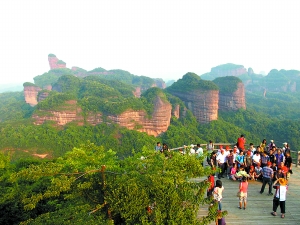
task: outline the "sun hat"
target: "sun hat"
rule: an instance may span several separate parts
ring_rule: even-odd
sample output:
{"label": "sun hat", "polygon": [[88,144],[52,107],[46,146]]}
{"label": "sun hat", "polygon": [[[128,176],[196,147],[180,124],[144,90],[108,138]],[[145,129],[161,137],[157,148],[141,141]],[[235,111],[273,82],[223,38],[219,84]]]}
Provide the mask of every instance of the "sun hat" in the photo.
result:
{"label": "sun hat", "polygon": [[283,178],[279,178],[279,184],[283,186],[285,186],[287,184],[287,180]]}

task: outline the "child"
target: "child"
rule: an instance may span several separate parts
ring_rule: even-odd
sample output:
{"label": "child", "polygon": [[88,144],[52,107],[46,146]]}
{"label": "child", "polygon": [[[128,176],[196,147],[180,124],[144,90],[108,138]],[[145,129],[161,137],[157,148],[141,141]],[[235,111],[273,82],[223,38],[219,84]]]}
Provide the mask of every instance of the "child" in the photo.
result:
{"label": "child", "polygon": [[256,173],[255,172],[253,164],[252,166],[251,164],[249,172],[250,180],[255,180]]}
{"label": "child", "polygon": [[235,177],[237,170],[237,166],[235,163],[234,165],[231,169],[230,173],[230,177],[232,180],[236,180],[236,177]]}

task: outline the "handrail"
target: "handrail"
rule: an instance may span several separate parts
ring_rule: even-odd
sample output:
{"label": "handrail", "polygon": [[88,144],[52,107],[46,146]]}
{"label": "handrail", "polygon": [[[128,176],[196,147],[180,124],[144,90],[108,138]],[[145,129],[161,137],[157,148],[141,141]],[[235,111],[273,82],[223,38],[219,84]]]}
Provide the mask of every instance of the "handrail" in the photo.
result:
{"label": "handrail", "polygon": [[[300,151],[290,150],[292,156],[292,154],[296,157],[292,157],[295,159],[295,164],[297,168],[300,161]],[[214,146],[232,146],[236,145],[236,143],[213,143]],[[193,146],[191,145],[195,146],[197,145],[192,144],[188,145],[183,145],[183,146],[170,149],[168,150],[172,151],[180,149],[184,149]],[[207,143],[203,144],[200,144],[201,148],[203,146],[207,146]],[[244,144],[247,146],[250,144]],[[214,150],[219,150],[215,148],[214,148]],[[253,145],[256,146],[258,145]]]}

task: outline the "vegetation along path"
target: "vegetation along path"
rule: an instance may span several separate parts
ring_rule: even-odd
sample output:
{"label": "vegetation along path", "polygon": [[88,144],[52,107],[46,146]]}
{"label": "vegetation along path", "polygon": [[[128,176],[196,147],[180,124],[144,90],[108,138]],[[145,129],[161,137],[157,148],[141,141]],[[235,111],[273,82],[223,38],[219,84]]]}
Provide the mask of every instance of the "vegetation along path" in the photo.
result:
{"label": "vegetation along path", "polygon": [[[270,214],[272,211],[272,206],[273,196],[268,196],[268,186],[267,184],[263,194],[259,193],[262,183],[258,181],[249,181],[248,196],[248,202],[246,210],[238,208],[238,198],[236,195],[238,188],[239,182],[237,181],[228,180],[227,178],[221,178],[224,188],[222,204],[222,210],[227,210],[228,214],[225,218],[227,225],[278,225],[276,224],[285,225],[299,225],[300,223],[300,168],[293,166],[293,173],[289,181],[289,185],[287,194],[286,207],[286,214],[285,218],[281,219],[280,207],[278,207],[277,212],[277,216],[273,216]],[[207,215],[208,207],[203,207],[199,212],[199,217]],[[216,223],[211,223],[213,225]],[[273,191],[274,194],[274,188]]]}

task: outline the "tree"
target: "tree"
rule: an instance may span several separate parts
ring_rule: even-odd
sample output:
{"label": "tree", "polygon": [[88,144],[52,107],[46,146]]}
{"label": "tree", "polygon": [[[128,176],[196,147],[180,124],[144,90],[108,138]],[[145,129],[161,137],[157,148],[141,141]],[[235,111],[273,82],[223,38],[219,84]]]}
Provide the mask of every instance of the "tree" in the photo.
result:
{"label": "tree", "polygon": [[14,187],[15,193],[22,193],[17,200],[18,204],[24,207],[22,213],[26,216],[20,217],[26,220],[22,224],[65,224],[70,220],[74,223],[80,223],[85,224],[90,223],[99,224],[206,224],[215,219],[217,211],[217,203],[210,210],[208,216],[201,219],[196,218],[200,205],[212,201],[204,197],[209,183],[205,181],[195,183],[191,178],[204,176],[211,173],[210,168],[202,168],[202,158],[198,158],[188,155],[182,155],[177,152],[173,152],[167,157],[163,154],[144,148],[142,152],[136,153],[131,157],[120,160],[116,157],[116,153],[111,150],[107,150],[89,142],[76,148],[55,160],[31,164],[20,168],[11,173],[9,180]]}

